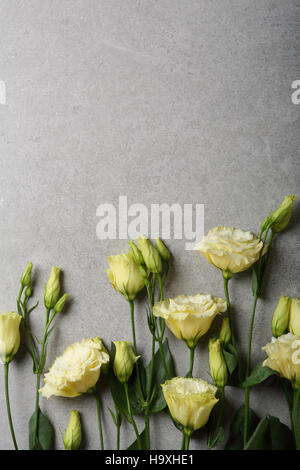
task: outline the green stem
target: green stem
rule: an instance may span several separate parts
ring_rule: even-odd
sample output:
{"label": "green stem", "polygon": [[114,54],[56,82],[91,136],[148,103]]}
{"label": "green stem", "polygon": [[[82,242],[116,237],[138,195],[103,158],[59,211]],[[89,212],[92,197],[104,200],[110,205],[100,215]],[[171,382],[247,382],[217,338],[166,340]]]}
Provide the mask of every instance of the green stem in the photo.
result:
{"label": "green stem", "polygon": [[298,415],[299,411],[299,407],[300,389],[298,388],[299,389],[294,389],[293,406],[293,429],[295,438],[296,448],[298,450],[300,450],[300,442],[299,421],[299,417]]}
{"label": "green stem", "polygon": [[193,377],[193,372],[194,360],[194,356],[195,346],[192,347],[188,346],[190,351],[190,365],[189,370],[187,376],[188,377]]}
{"label": "green stem", "polygon": [[162,278],[161,274],[158,274],[157,277],[158,277],[159,287],[160,294],[159,299],[160,301],[164,299],[163,284]]}
{"label": "green stem", "polygon": [[185,450],[185,436],[186,438],[184,431],[182,431],[182,437],[181,446],[181,450]]}
{"label": "green stem", "polygon": [[150,427],[149,410],[149,406],[147,406],[147,407],[145,410],[145,434],[146,446],[146,450],[150,450]]}
{"label": "green stem", "polygon": [[186,434],[185,439],[185,450],[189,450],[190,436],[190,434]]}
{"label": "green stem", "polygon": [[126,398],[130,425],[131,423],[133,427],[135,432],[138,446],[138,449],[141,450],[142,448],[141,444],[140,437],[136,424],[132,414],[131,406],[129,396],[128,388],[128,384],[124,382],[124,386]]}
{"label": "green stem", "polygon": [[103,431],[102,428],[101,407],[101,404],[99,395],[95,389],[94,394],[96,401],[97,407],[98,425],[99,430],[100,444],[101,450],[104,450]]}
{"label": "green stem", "polygon": [[[132,331],[133,343],[133,347],[134,353],[137,357],[136,335],[135,332],[134,307],[134,303],[133,301],[129,301],[130,306],[131,322]],[[138,362],[136,362],[135,366],[137,375],[138,387],[141,400],[144,401],[144,397],[141,383],[140,372]]]}
{"label": "green stem", "polygon": [[18,450],[18,448],[15,436],[13,424],[11,415],[10,402],[9,398],[8,379],[9,365],[7,362],[5,365],[4,363],[5,383],[5,389],[6,405],[8,418],[10,430],[15,450]]}
{"label": "green stem", "polygon": [[220,387],[219,392],[219,406],[217,423],[216,428],[217,429],[221,424],[223,416],[225,399],[225,389],[224,387]]}
{"label": "green stem", "polygon": [[35,408],[34,431],[34,449],[38,448],[37,447],[38,433],[39,411],[39,398],[40,378],[40,373],[37,373],[36,389],[35,402]]}
{"label": "green stem", "polygon": [[289,414],[291,426],[292,432],[293,430],[294,425],[293,420],[293,404],[290,399],[289,393],[286,383],[285,384],[284,379],[280,379],[280,382],[286,399],[289,411]]}
{"label": "green stem", "polygon": [[[248,349],[246,367],[246,378],[248,377],[250,372],[251,358],[252,341],[253,333],[253,329],[257,302],[258,298],[256,293],[254,299],[251,316],[249,333],[248,342]],[[244,421],[244,447],[247,443],[248,439],[249,417],[249,407],[250,395],[250,391],[249,387],[245,387],[245,398]]]}
{"label": "green stem", "polygon": [[228,287],[228,283],[229,279],[224,277],[224,290],[227,306],[227,310],[229,322],[229,324],[231,332],[231,341],[233,346],[236,347],[236,343],[234,330],[232,318],[231,306],[229,296]]}

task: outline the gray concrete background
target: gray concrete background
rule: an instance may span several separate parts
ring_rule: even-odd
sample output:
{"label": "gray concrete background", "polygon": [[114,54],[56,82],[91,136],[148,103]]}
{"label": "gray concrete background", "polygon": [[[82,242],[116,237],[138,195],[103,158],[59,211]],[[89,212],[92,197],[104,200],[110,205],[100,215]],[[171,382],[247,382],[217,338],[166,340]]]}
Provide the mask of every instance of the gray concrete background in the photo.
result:
{"label": "gray concrete background", "polygon": [[[29,260],[35,263],[35,296],[41,298],[51,265],[60,265],[64,271],[64,288],[70,295],[70,308],[57,319],[56,328],[50,342],[47,366],[71,343],[84,337],[99,335],[108,343],[113,339],[131,338],[127,304],[111,287],[106,276],[106,256],[127,250],[126,240],[99,241],[96,236],[96,207],[103,202],[117,203],[119,195],[127,195],[129,203],[205,203],[205,232],[214,225],[224,224],[257,231],[264,216],[279,204],[285,194],[299,194],[299,106],[291,104],[291,82],[300,78],[299,50],[300,2],[295,0],[116,0],[112,1],[86,0],[0,0],[0,77],[7,85],[7,106],[0,106],[0,203],[1,311],[15,308],[19,276]],[[266,297],[258,306],[254,335],[253,361],[263,358],[261,347],[269,340],[272,312],[280,294],[300,297],[299,268],[299,208],[297,203],[291,228],[276,239]],[[218,272],[199,254],[184,251],[184,241],[169,241],[175,259],[167,295],[206,293],[223,296],[222,281]],[[28,356],[21,350],[11,367],[10,384],[13,416],[20,448],[27,448],[27,422],[33,410],[35,381]],[[49,401],[41,399],[41,406],[56,426],[56,447],[60,449],[70,409],[78,409],[82,414],[86,447],[93,449],[99,446],[94,402],[92,398],[65,399],[52,397]],[[232,280],[230,289],[240,341],[245,349],[251,304],[250,273],[245,273]],[[280,390],[262,385],[251,394],[253,408],[259,413],[270,412],[288,423],[287,408]],[[180,435],[165,415],[152,420],[152,448],[179,448]],[[137,334],[140,352],[149,358],[150,346],[142,301],[137,306]],[[12,448],[6,420],[2,374],[0,374],[0,448]],[[108,449],[115,446],[115,432],[107,407],[112,404],[106,387],[103,383],[105,441]],[[184,345],[167,332],[179,375],[187,370],[188,355]],[[210,381],[206,338],[196,352],[195,373]],[[227,390],[227,416],[242,402],[243,396],[238,390]],[[34,314],[34,330],[41,335],[44,314],[42,306]],[[125,425],[122,434],[122,448],[133,440],[133,433]],[[206,442],[201,432],[191,447],[202,448]]]}

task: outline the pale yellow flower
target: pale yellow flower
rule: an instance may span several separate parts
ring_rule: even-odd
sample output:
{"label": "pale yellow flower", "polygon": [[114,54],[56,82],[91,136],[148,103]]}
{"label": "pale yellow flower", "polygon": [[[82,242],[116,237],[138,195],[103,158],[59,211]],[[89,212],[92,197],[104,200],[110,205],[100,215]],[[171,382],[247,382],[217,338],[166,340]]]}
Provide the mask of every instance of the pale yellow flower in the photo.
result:
{"label": "pale yellow flower", "polygon": [[45,385],[40,390],[42,396],[48,398],[53,395],[67,397],[75,397],[87,392],[96,384],[100,376],[100,371],[108,365],[109,361],[109,356],[101,341],[98,337],[94,339],[85,339],[68,347],[62,355],[58,357],[45,375],[44,379]]}
{"label": "pale yellow flower", "polygon": [[289,333],[276,338],[272,338],[271,342],[262,348],[267,353],[268,357],[262,364],[278,372],[280,376],[290,380],[294,388],[300,388],[300,335],[294,335]]}
{"label": "pale yellow flower", "polygon": [[186,341],[189,347],[194,347],[198,341],[209,329],[216,315],[226,311],[226,301],[220,298],[215,298],[210,295],[198,294],[194,296],[188,296],[180,295],[174,298],[169,298],[155,304],[153,308],[153,312],[154,316],[163,318],[168,327],[177,338]]}
{"label": "pale yellow flower", "polygon": [[218,400],[215,396],[217,389],[216,387],[201,379],[175,377],[172,379],[165,382],[162,386],[164,396],[173,419],[179,423],[184,427],[186,433],[190,433],[204,426],[208,420],[212,409],[218,401]]}
{"label": "pale yellow flower", "polygon": [[10,312],[6,313],[0,314],[0,359],[3,364],[9,363],[17,352],[19,348],[20,344],[20,333],[19,328],[22,317],[11,310]]}
{"label": "pale yellow flower", "polygon": [[208,235],[204,237],[202,241],[195,246],[194,250],[198,251],[213,265],[220,269],[225,273],[229,273],[231,275],[246,270],[258,260],[263,244],[253,233],[233,228],[223,226],[219,226],[209,230]]}
{"label": "pale yellow flower", "polygon": [[291,301],[290,311],[289,326],[289,331],[294,334],[296,335],[300,335],[300,299],[294,298],[292,298]]}
{"label": "pale yellow flower", "polygon": [[128,251],[128,253],[111,256],[108,257],[108,261],[110,268],[107,272],[109,278],[111,283],[115,290],[119,292],[129,301],[134,300],[139,291],[144,287],[145,283],[144,279],[140,271],[138,266],[134,260],[132,253]]}

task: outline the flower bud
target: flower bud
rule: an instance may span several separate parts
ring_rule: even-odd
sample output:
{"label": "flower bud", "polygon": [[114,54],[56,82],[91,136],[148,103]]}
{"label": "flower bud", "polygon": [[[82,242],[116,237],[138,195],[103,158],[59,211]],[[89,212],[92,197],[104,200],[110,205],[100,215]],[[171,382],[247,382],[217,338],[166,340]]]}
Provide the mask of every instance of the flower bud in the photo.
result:
{"label": "flower bud", "polygon": [[167,248],[163,241],[159,238],[156,238],[156,247],[162,259],[167,262],[170,260],[171,256],[170,252]]}
{"label": "flower bud", "polygon": [[65,304],[68,294],[64,293],[66,294],[63,294],[56,303],[54,307],[54,313],[56,314],[61,313],[65,305]]}
{"label": "flower bud", "polygon": [[20,281],[23,288],[30,285],[31,283],[31,274],[33,265],[30,261],[27,266],[21,277],[21,279]]}
{"label": "flower bud", "polygon": [[294,298],[292,298],[291,301],[290,311],[289,326],[289,332],[295,335],[300,335],[300,299]]}
{"label": "flower bud", "polygon": [[138,266],[143,265],[144,265],[144,259],[140,250],[133,241],[129,241],[128,243],[130,247],[134,260]]}
{"label": "flower bud", "polygon": [[137,241],[139,248],[142,253],[143,258],[145,263],[147,267],[152,273],[157,274],[161,273],[162,269],[162,263],[160,255],[158,251],[146,237],[142,236],[137,239]]}
{"label": "flower bud", "polygon": [[128,301],[134,300],[139,291],[146,285],[139,268],[142,266],[137,265],[134,259],[132,252],[126,253],[108,257],[108,261],[110,268],[107,272],[107,274],[114,289],[121,293]]}
{"label": "flower bud", "polygon": [[278,337],[284,334],[288,327],[289,323],[290,310],[291,300],[288,296],[281,296],[279,300],[276,308],[273,315],[272,322],[272,332],[274,337]]}
{"label": "flower bud", "polygon": [[140,356],[135,356],[135,355],[131,347],[131,342],[127,341],[114,341],[115,346],[116,350],[114,361],[113,368],[115,375],[121,383],[127,383],[133,371],[134,365]]}
{"label": "flower bud", "polygon": [[70,418],[67,429],[65,434],[64,441],[65,450],[78,450],[80,446],[81,442],[82,435],[81,428],[80,416],[79,412],[75,410],[71,410],[70,414]]}
{"label": "flower bud", "polygon": [[45,287],[44,296],[44,303],[46,308],[48,309],[52,309],[55,305],[59,298],[60,288],[60,268],[56,267],[52,267],[51,273],[47,283]]}
{"label": "flower bud", "polygon": [[22,317],[11,310],[10,312],[6,313],[0,314],[0,359],[3,364],[7,364],[11,361],[18,350],[20,345],[20,335],[19,328]]}
{"label": "flower bud", "polygon": [[211,376],[215,385],[221,388],[227,384],[228,376],[227,368],[225,360],[223,354],[220,339],[209,339],[209,359]]}
{"label": "flower bud", "polygon": [[222,322],[221,331],[220,329],[219,339],[221,343],[221,344],[226,345],[229,343],[230,343],[231,337],[231,332],[229,323],[229,319],[228,317],[224,317]]}
{"label": "flower bud", "polygon": [[269,217],[271,221],[272,222],[271,227],[274,232],[280,232],[286,228],[290,220],[292,213],[292,209],[296,196],[292,195],[287,195],[284,199],[282,203]]}
{"label": "flower bud", "polygon": [[32,296],[33,290],[31,285],[27,287],[25,291],[25,298],[27,298],[27,299]]}

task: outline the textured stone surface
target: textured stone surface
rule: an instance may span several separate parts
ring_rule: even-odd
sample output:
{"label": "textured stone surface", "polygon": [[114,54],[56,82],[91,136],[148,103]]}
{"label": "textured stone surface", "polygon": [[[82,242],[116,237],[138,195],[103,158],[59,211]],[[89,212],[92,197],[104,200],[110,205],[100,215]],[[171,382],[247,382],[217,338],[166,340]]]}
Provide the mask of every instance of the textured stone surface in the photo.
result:
{"label": "textured stone surface", "polygon": [[[58,0],[28,1],[2,0],[0,6],[0,79],[7,83],[7,106],[0,105],[0,241],[1,276],[0,303],[2,312],[14,308],[20,274],[29,260],[35,263],[35,295],[40,298],[52,264],[64,269],[64,288],[70,295],[70,307],[59,319],[49,347],[47,366],[73,341],[98,334],[109,344],[111,339],[131,338],[127,303],[110,286],[105,273],[107,255],[127,250],[126,240],[99,241],[96,236],[96,207],[103,202],[117,203],[119,195],[127,195],[129,203],[205,203],[205,231],[215,225],[226,224],[256,231],[265,215],[280,203],[285,194],[299,193],[299,107],[291,103],[291,82],[299,78],[299,1],[262,0],[113,0]],[[253,361],[263,357],[260,347],[269,341],[272,312],[280,294],[300,297],[299,270],[299,207],[297,203],[291,228],[276,239],[265,299],[259,303],[254,333]],[[197,253],[184,251],[184,241],[170,241],[175,263],[166,294],[208,292],[222,297],[223,289],[221,275]],[[27,421],[33,410],[35,380],[28,355],[23,350],[11,367],[10,383],[13,415],[20,448],[27,448]],[[41,399],[41,406],[56,425],[56,447],[60,448],[70,409],[77,409],[82,413],[86,447],[98,448],[98,440],[95,405],[91,396],[71,400],[53,397],[48,401]],[[244,354],[251,306],[250,273],[245,273],[232,280],[230,288],[240,340]],[[258,413],[271,412],[288,424],[287,408],[281,390],[261,385],[251,395],[252,406]],[[152,420],[152,448],[173,448],[180,446],[180,435],[165,415]],[[150,345],[143,305],[139,302],[137,308],[137,333],[140,352],[149,357]],[[106,448],[115,446],[115,431],[107,407],[112,405],[107,386],[102,384]],[[4,408],[3,377],[0,373],[0,448],[12,448]],[[196,351],[195,374],[209,380],[207,337]],[[187,370],[188,355],[185,346],[168,333],[179,375]],[[229,417],[243,398],[240,391],[227,390],[227,413]],[[33,315],[35,333],[41,334],[44,316],[42,305]],[[134,437],[125,425],[121,435],[123,449]],[[205,446],[202,433],[191,444],[196,448]]]}

